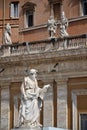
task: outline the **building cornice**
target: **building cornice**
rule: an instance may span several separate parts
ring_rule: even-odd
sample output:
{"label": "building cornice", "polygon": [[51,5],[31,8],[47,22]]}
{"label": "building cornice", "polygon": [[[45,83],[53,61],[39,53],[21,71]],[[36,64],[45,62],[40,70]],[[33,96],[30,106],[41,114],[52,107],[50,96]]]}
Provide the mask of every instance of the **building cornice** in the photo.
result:
{"label": "building cornice", "polygon": [[0,65],[1,67],[14,66],[12,65],[20,66],[24,64],[25,62],[30,64],[34,64],[49,63],[67,61],[73,61],[71,60],[76,61],[83,60],[87,60],[87,48],[80,48],[82,49],[78,48],[80,49],[75,49],[65,50],[55,51],[43,52],[39,54],[39,53],[30,54],[22,55],[18,55],[7,57],[0,57]]}
{"label": "building cornice", "polygon": [[82,16],[75,18],[69,19],[69,22],[74,22],[82,20],[87,20],[87,14],[86,16]]}

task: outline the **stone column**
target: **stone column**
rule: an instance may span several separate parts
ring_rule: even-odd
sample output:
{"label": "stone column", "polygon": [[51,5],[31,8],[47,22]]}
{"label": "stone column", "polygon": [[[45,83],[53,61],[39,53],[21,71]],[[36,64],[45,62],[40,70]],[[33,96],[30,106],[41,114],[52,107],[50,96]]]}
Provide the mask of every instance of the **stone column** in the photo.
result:
{"label": "stone column", "polygon": [[77,97],[76,93],[72,92],[72,130],[76,130],[77,128]]}
{"label": "stone column", "polygon": [[63,79],[56,81],[57,83],[57,127],[67,129],[68,125],[68,124],[67,117],[68,119],[67,115],[68,117],[67,110],[67,79]]}
{"label": "stone column", "polygon": [[10,98],[9,94],[10,96],[9,91],[9,84],[3,84],[1,87],[1,126],[0,130],[9,130],[10,126],[10,108],[9,101],[10,103],[9,98],[10,100],[9,96]]}
{"label": "stone column", "polygon": [[[54,121],[53,116],[53,87],[52,87],[48,89],[48,91],[45,96],[43,104],[43,119],[44,117],[43,122],[43,126],[47,126],[45,127],[49,126],[51,127],[52,125],[53,127],[53,119]],[[45,84],[51,84],[48,82],[46,83],[45,81]]]}

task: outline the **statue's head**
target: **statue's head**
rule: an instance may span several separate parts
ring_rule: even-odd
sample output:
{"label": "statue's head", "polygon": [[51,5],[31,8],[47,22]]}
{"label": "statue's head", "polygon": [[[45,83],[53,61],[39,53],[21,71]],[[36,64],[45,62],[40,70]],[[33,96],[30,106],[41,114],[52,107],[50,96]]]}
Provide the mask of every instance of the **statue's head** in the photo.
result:
{"label": "statue's head", "polygon": [[61,19],[65,19],[65,12],[63,10],[61,14]]}
{"label": "statue's head", "polygon": [[29,74],[34,74],[38,72],[36,69],[30,69]]}
{"label": "statue's head", "polygon": [[35,80],[37,77],[37,72],[39,72],[35,69],[30,69],[29,71],[29,75],[31,79]]}
{"label": "statue's head", "polygon": [[54,19],[54,18],[51,14],[50,19]]}

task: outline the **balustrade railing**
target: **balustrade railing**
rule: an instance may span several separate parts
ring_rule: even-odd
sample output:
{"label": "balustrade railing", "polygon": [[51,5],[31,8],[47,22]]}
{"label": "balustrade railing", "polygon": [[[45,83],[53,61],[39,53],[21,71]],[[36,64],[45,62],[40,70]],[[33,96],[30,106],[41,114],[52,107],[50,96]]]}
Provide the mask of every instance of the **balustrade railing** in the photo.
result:
{"label": "balustrade railing", "polygon": [[60,38],[57,38],[44,40],[40,41],[30,42],[29,43],[27,42],[17,44],[7,45],[1,45],[0,48],[0,56],[4,57],[5,56],[19,55],[23,54],[21,55],[25,54],[38,53],[49,51],[56,50],[56,51],[60,50],[69,49],[86,48],[87,46],[87,35],[81,35],[79,36],[72,37],[62,38],[64,39]]}

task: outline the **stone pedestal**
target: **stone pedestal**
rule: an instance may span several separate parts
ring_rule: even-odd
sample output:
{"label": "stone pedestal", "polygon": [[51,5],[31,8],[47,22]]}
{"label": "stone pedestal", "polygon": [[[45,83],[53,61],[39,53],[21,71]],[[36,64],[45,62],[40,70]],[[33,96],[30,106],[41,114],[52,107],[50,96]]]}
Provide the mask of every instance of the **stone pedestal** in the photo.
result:
{"label": "stone pedestal", "polygon": [[45,127],[41,128],[21,128],[11,129],[14,130],[68,130],[66,129],[59,128],[51,127]]}
{"label": "stone pedestal", "polygon": [[53,127],[43,127],[43,129],[41,130],[67,130],[65,129]]}
{"label": "stone pedestal", "polygon": [[21,128],[15,128],[10,130],[43,130],[43,128],[37,127],[32,128],[28,127],[27,128],[23,127],[19,127]]}
{"label": "stone pedestal", "polygon": [[17,128],[15,129],[11,129],[14,130],[43,130],[41,129],[35,128],[37,129],[33,128],[35,129],[31,128]]}

